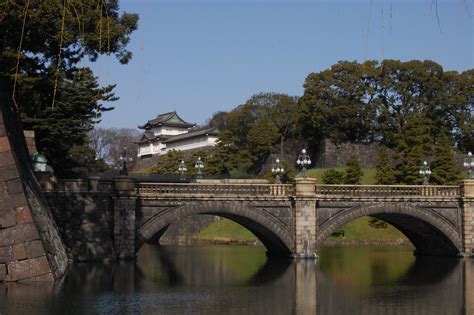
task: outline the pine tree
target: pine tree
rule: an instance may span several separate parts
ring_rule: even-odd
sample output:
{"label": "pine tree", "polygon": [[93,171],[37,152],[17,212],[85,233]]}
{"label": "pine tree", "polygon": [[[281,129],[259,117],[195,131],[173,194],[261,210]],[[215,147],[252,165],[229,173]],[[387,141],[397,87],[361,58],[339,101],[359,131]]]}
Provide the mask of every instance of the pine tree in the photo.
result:
{"label": "pine tree", "polygon": [[349,184],[356,185],[360,184],[363,173],[362,169],[360,167],[358,159],[354,156],[352,156],[347,160],[346,164],[347,168],[345,172],[344,179],[344,184]]}
{"label": "pine tree", "polygon": [[178,174],[178,170],[179,164],[183,158],[183,153],[180,151],[175,150],[171,150],[166,154],[160,157],[157,163],[157,166],[150,169],[150,173],[161,174]]}
{"label": "pine tree", "polygon": [[322,183],[325,184],[343,184],[344,182],[344,172],[333,169],[329,169],[323,173],[322,176]]}
{"label": "pine tree", "polygon": [[432,172],[431,179],[432,183],[444,185],[457,184],[461,177],[461,175],[455,164],[453,157],[453,148],[452,143],[447,134],[444,130],[439,134],[438,139],[433,151],[433,161],[431,165]]}
{"label": "pine tree", "polygon": [[112,91],[115,86],[108,86],[104,88],[99,87],[97,79],[89,68],[80,68],[72,74],[73,80],[63,79],[59,86],[55,108],[49,107],[29,113],[25,112],[21,116],[24,127],[35,131],[38,150],[44,154],[55,171],[56,176],[63,178],[75,177],[83,173],[90,165],[93,172],[92,164],[83,159],[73,158],[73,146],[81,147],[88,144],[88,133],[99,120],[102,113],[114,108],[103,106],[104,102],[113,101],[117,99]]}
{"label": "pine tree", "polygon": [[406,124],[398,133],[395,138],[397,143],[396,148],[395,147],[397,164],[395,168],[395,174],[397,183],[403,184],[418,185],[422,183],[422,178],[419,172],[421,166],[425,158],[430,155],[430,153],[433,141],[430,135],[430,122],[425,116],[418,112],[413,112],[407,120]]}
{"label": "pine tree", "polygon": [[[45,154],[59,177],[77,176],[78,172],[72,169],[85,170],[89,164],[79,165],[85,159],[74,159],[73,155],[79,150],[73,146],[81,147],[87,144],[87,132],[92,126],[93,121],[108,108],[102,107],[103,102],[115,100],[111,92],[114,86],[100,88],[90,69],[82,67],[85,57],[94,62],[101,54],[115,55],[120,63],[126,64],[132,57],[131,52],[126,49],[132,32],[137,28],[138,18],[137,14],[121,13],[118,1],[103,1],[99,3],[94,0],[69,1],[48,0],[8,1],[2,7],[0,17],[0,85],[2,92],[11,99],[15,99],[15,108],[19,111],[25,129],[35,130],[38,149]],[[7,103],[1,106],[14,106]]]}
{"label": "pine tree", "polygon": [[378,152],[378,160],[376,168],[376,173],[375,175],[376,183],[382,185],[392,185],[396,183],[394,169],[392,165],[392,160],[389,155],[388,149],[385,146],[381,145]]}

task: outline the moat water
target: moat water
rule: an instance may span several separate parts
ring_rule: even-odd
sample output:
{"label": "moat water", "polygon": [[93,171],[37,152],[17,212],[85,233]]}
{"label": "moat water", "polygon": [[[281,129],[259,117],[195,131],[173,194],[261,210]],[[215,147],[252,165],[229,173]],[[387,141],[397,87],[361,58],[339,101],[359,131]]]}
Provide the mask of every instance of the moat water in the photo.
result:
{"label": "moat water", "polygon": [[318,261],[291,261],[267,260],[264,248],[253,246],[146,246],[141,249],[136,263],[73,265],[64,280],[54,285],[0,284],[0,314],[240,314],[431,314],[474,314],[474,260],[450,258],[426,258],[414,257],[410,247],[334,247],[320,249]]}

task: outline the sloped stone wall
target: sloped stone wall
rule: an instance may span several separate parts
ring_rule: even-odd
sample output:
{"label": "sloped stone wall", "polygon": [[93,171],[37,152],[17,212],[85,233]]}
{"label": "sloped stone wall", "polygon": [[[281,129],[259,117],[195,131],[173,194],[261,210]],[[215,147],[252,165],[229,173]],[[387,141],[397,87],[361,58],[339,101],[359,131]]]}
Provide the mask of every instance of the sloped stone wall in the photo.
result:
{"label": "sloped stone wall", "polygon": [[319,149],[320,154],[317,156],[316,167],[332,168],[337,167],[345,167],[348,159],[353,155],[359,160],[361,167],[366,168],[375,168],[377,163],[378,155],[378,149],[376,144],[364,144],[348,143],[334,144],[331,140],[327,139],[322,144]]}
{"label": "sloped stone wall", "polygon": [[53,219],[29,164],[29,156],[24,136],[16,113],[12,111],[7,98],[4,94],[0,94],[0,237],[0,281],[53,281],[61,277],[67,269],[68,261],[65,250]]}

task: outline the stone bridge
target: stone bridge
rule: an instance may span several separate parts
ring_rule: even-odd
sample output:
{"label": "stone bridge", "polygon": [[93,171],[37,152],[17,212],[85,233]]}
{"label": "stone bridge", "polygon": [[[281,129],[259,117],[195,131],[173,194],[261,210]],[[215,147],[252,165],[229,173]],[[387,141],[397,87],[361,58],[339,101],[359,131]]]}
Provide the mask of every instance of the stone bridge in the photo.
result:
{"label": "stone bridge", "polygon": [[416,248],[416,253],[422,255],[474,256],[474,180],[463,181],[459,186],[406,186],[318,185],[314,179],[298,178],[294,185],[261,184],[240,182],[226,183],[202,180],[196,183],[159,183],[133,179],[129,177],[117,177],[109,181],[97,179],[63,181],[54,188],[46,187],[45,194],[70,256],[77,260],[118,259],[133,259],[143,243],[156,243],[170,225],[188,216],[203,214],[221,216],[241,224],[257,236],[266,247],[269,255],[302,258],[314,257],[317,250],[330,235],[349,222],[363,216],[371,216],[382,220],[394,226],[407,236]]}

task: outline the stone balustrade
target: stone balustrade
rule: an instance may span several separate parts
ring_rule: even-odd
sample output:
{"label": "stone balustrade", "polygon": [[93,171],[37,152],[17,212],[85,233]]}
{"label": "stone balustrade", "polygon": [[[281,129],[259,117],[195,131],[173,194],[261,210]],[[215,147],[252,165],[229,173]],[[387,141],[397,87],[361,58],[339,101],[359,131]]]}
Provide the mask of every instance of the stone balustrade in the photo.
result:
{"label": "stone balustrade", "polygon": [[348,197],[446,197],[459,198],[461,194],[459,186],[426,186],[404,185],[316,185],[316,193],[318,196],[329,197],[335,197],[339,196]]}
{"label": "stone balustrade", "polygon": [[[182,184],[180,183],[138,183],[137,187],[139,196],[150,196],[179,194],[210,195],[239,195],[258,196],[262,195],[275,196],[292,196],[294,193],[294,186],[285,184],[213,184],[191,183]],[[323,197],[336,197],[340,196],[349,197],[442,197],[459,198],[461,194],[459,186],[421,186],[399,185],[316,185],[316,195]]]}
{"label": "stone balustrade", "polygon": [[191,183],[182,184],[180,183],[169,184],[155,183],[137,183],[137,192],[140,197],[153,197],[163,195],[218,195],[263,196],[290,196],[293,191],[293,185],[273,184],[213,184]]}
{"label": "stone balustrade", "polygon": [[[228,183],[220,181],[214,181],[190,183],[168,183],[146,182],[137,181],[136,185],[137,193],[142,197],[150,197],[164,195],[203,195],[222,196],[229,195],[252,196],[293,196],[295,193],[294,185],[290,184],[239,183]],[[458,198],[462,196],[460,186],[444,186],[438,185],[434,186],[408,185],[324,185],[316,184],[316,195],[321,198],[342,197],[378,198],[391,197]],[[79,192],[95,192],[110,193],[114,191],[113,180],[103,180],[96,177],[92,177],[88,179],[81,179],[59,180],[55,182],[53,188],[45,189],[46,191]]]}
{"label": "stone balustrade", "polygon": [[59,180],[53,177],[54,178],[48,178],[43,180],[40,184],[45,192],[49,192],[53,191],[60,192],[71,192],[75,193],[80,192],[92,192],[111,193],[114,191],[113,180],[102,180],[97,177],[92,177],[88,179],[69,179]]}

